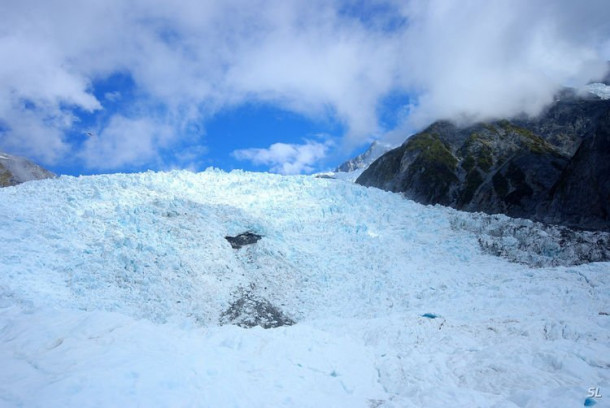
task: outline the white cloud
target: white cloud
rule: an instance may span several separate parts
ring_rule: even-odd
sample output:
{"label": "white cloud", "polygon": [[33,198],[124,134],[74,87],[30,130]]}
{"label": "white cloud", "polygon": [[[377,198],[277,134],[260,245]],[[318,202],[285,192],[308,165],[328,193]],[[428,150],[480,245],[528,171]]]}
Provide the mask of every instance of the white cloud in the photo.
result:
{"label": "white cloud", "polygon": [[104,95],[104,99],[109,100],[107,101],[115,102],[121,99],[121,93],[118,91],[115,91],[111,92],[106,92]]}
{"label": "white cloud", "polygon": [[272,172],[288,175],[313,172],[317,162],[326,157],[327,151],[333,145],[329,142],[319,142],[306,140],[304,144],[293,144],[277,143],[273,144],[268,148],[253,148],[236,150],[232,154],[236,159],[249,161],[256,165],[264,165],[269,167]]}
{"label": "white cloud", "polygon": [[152,162],[163,163],[159,154],[159,149],[166,148],[170,145],[175,136],[171,127],[158,123],[153,120],[140,118],[134,119],[116,115],[99,135],[94,133],[86,141],[80,155],[89,168],[101,170],[106,170],[120,168],[126,166],[139,166]]}
{"label": "white cloud", "polygon": [[[190,121],[204,121],[219,111],[253,100],[266,102],[315,118],[334,115],[347,129],[343,145],[354,146],[382,133],[375,110],[381,98],[394,90],[411,92],[413,103],[402,129],[391,132],[396,139],[439,118],[474,120],[523,112],[536,114],[562,84],[581,84],[601,75],[610,56],[608,1],[531,0],[440,0],[420,1],[375,0],[375,6],[360,15],[350,2],[339,0],[228,0],[224,1],[114,0],[79,2],[64,0],[24,0],[0,2],[0,121],[7,130],[0,134],[0,148],[12,147],[50,163],[74,153],[96,168],[157,159],[159,151],[180,142],[181,129]],[[97,100],[92,93],[91,83],[117,72],[130,74],[135,84],[142,112],[122,112],[108,122],[109,129],[99,129],[97,159],[90,141],[82,152],[63,136],[74,124],[74,110],[97,111],[113,97]],[[171,128],[171,138],[143,134],[144,122]],[[159,104],[169,113],[162,118],[146,116]],[[111,146],[136,149],[131,153],[112,150]],[[115,125],[133,117],[124,131]],[[140,131],[132,132],[134,123],[140,123]]]}
{"label": "white cloud", "polygon": [[606,60],[610,59],[610,54],[602,48],[610,33],[610,21],[604,17],[610,10],[607,2],[594,0],[585,2],[508,0],[488,1],[434,1],[427,2],[414,2],[404,12],[410,16],[411,26],[406,32],[403,53],[404,69],[401,73],[406,88],[419,90],[418,97],[405,124],[412,129],[421,128],[436,119],[443,118],[466,121],[480,120],[523,113],[535,115],[547,104],[551,102],[556,91],[562,85],[581,86],[590,80],[601,77],[607,68]]}
{"label": "white cloud", "polygon": [[0,121],[1,126],[10,127],[10,131],[0,130],[0,138],[2,149],[17,152],[37,152],[37,158],[45,162],[58,162],[70,153],[70,145],[64,141],[64,131],[70,127],[74,117],[67,112],[56,109],[43,110],[37,109],[25,109],[21,106],[16,106],[9,101],[4,100],[6,107],[3,111],[7,116]]}

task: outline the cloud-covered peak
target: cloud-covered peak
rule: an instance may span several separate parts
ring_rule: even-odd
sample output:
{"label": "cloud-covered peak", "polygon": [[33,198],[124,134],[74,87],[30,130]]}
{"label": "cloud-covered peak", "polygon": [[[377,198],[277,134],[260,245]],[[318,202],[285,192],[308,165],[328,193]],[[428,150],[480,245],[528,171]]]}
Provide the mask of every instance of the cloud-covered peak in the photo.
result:
{"label": "cloud-covered peak", "polygon": [[602,78],[607,68],[605,60],[610,57],[609,40],[610,24],[601,15],[610,10],[607,2],[597,1],[578,3],[567,1],[530,2],[517,0],[489,2],[476,1],[415,3],[409,10],[413,24],[406,34],[406,43],[403,51],[408,69],[403,72],[405,83],[421,91],[407,121],[414,127],[421,127],[438,118],[468,121],[521,114],[537,115],[562,85],[581,86],[594,78]]}

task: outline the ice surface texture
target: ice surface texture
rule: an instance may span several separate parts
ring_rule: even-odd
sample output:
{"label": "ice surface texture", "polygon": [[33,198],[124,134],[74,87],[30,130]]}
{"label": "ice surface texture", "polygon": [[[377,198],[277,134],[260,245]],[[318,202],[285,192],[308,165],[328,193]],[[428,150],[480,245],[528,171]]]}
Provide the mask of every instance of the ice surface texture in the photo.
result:
{"label": "ice surface texture", "polygon": [[[589,387],[610,388],[610,265],[607,261],[563,267],[544,262],[536,268],[485,253],[478,240],[490,230],[482,218],[438,206],[422,206],[393,194],[336,180],[209,170],[199,174],[181,172],[47,179],[0,191],[0,406],[167,406],[318,407],[322,406],[381,407],[488,406],[504,407],[583,406]],[[241,290],[250,298],[275,307],[296,324],[272,329],[238,327],[227,311],[239,303]],[[251,230],[265,238],[236,251],[225,238]],[[235,316],[255,317],[256,303],[243,302]],[[528,249],[507,242],[503,246],[521,257]],[[507,226],[519,221],[501,220]],[[422,317],[427,312],[439,318]]]}

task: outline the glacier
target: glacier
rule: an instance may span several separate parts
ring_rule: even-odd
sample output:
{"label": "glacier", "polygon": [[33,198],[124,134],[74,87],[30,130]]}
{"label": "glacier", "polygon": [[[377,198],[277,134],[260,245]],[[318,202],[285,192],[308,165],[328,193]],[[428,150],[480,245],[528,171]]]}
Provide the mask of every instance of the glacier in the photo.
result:
{"label": "glacier", "polygon": [[[554,253],[531,252],[503,237],[504,258],[492,255],[481,243],[481,234],[523,221],[465,213],[439,206],[424,206],[390,193],[339,180],[210,169],[200,173],[181,171],[70,177],[36,181],[0,190],[0,406],[137,406],[284,407],[402,407],[479,406],[502,407],[584,406],[591,386],[606,394],[610,387],[610,262],[549,262]],[[222,316],[244,291],[271,303],[296,324],[269,329],[222,324]],[[235,250],[225,238],[247,232],[262,236],[258,242]],[[553,239],[552,234],[542,231],[534,235],[536,240]],[[593,401],[604,407],[610,397],[604,396]],[[552,248],[552,243],[538,242],[539,247]]]}

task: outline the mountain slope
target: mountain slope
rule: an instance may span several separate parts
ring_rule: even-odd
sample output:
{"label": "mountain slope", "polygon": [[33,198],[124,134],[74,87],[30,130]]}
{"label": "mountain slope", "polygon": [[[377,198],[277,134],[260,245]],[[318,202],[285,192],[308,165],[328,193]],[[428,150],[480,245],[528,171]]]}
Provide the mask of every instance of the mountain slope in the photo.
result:
{"label": "mountain slope", "polygon": [[[0,401],[6,406],[129,406],[140,405],[409,407],[414,406],[583,406],[589,386],[609,387],[610,323],[610,279],[607,262],[578,265],[568,259],[567,266],[535,268],[490,255],[481,242],[501,238],[503,255],[522,261],[560,258],[561,244],[533,223],[459,212],[448,208],[423,206],[390,193],[333,180],[210,170],[199,174],[182,172],[62,178],[0,190],[0,221],[0,266]],[[264,299],[296,323],[270,330],[237,328],[222,318],[246,293],[248,299]],[[227,239],[248,231],[261,237],[257,242],[235,249]],[[536,240],[524,249],[517,244],[527,230]],[[516,236],[498,236],[512,227]]]}
{"label": "mountain slope", "polygon": [[10,155],[0,152],[0,187],[13,186],[27,181],[43,179],[55,177],[54,174],[43,168],[24,158]]}
{"label": "mountain slope", "polygon": [[547,213],[544,218],[551,221],[560,220],[573,220],[574,224],[585,227],[595,227],[600,225],[598,220],[610,220],[610,115],[600,120],[598,126],[592,134],[582,142],[578,149],[564,170],[562,175],[550,194],[552,198],[546,209]]}
{"label": "mountain slope", "polygon": [[578,228],[610,230],[610,201],[607,183],[610,133],[607,124],[610,117],[610,101],[593,97],[581,98],[566,93],[539,118],[503,120],[460,128],[448,122],[438,122],[408,139],[403,145],[380,157],[357,179],[357,183],[403,193],[408,197],[425,204],[441,204],[468,211],[482,211],[488,213],[499,213]]}

